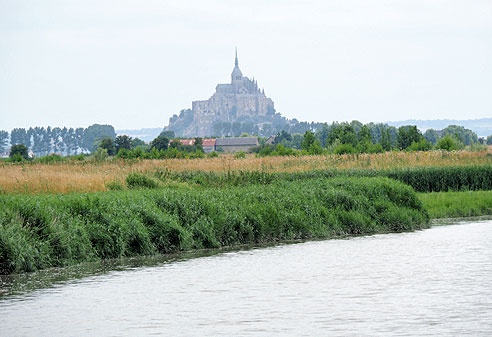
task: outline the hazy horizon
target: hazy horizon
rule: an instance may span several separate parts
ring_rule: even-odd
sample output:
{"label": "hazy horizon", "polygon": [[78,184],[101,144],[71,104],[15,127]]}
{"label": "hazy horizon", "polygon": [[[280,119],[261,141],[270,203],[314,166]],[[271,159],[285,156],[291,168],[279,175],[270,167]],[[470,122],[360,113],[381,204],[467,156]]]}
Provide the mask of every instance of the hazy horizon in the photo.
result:
{"label": "hazy horizon", "polygon": [[168,124],[169,117],[191,106],[191,101],[209,99],[217,84],[229,82],[234,60],[234,46],[238,47],[239,65],[244,75],[258,80],[258,84],[275,103],[276,110],[286,117],[306,121],[328,122],[358,120],[365,123],[419,119],[475,119],[492,117],[492,1],[483,0],[463,1],[440,0],[394,1],[303,1],[241,2],[217,0],[177,2],[147,1],[72,1],[48,0],[43,2],[0,0],[0,130],[10,130],[15,127],[50,126],[84,127],[95,123],[112,125],[117,129],[158,128]]}

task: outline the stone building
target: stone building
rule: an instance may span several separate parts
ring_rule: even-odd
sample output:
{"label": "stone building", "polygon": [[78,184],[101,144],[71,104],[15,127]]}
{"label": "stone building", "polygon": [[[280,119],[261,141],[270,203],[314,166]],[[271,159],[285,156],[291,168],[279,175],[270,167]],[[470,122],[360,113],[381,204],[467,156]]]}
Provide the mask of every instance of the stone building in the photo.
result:
{"label": "stone building", "polygon": [[192,118],[187,117],[186,125],[182,125],[184,121],[179,119],[178,116],[173,116],[167,129],[177,131],[177,134],[183,137],[208,136],[213,135],[214,131],[213,127],[216,122],[233,122],[242,117],[256,119],[263,116],[271,115],[275,112],[273,100],[265,96],[264,90],[260,90],[256,80],[243,76],[238,64],[237,50],[235,60],[235,65],[231,75],[231,83],[216,85],[216,91],[208,100],[192,101]]}

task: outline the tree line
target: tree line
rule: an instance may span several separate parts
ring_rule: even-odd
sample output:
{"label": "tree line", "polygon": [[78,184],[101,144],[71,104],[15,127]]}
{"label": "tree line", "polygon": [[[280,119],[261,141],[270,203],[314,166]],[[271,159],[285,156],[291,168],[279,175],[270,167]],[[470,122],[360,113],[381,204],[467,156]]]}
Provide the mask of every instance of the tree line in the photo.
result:
{"label": "tree line", "polygon": [[73,155],[93,152],[98,146],[98,142],[105,138],[116,139],[116,133],[113,126],[95,124],[85,128],[79,128],[41,127],[36,127],[27,129],[23,128],[16,128],[11,131],[10,134],[6,131],[0,130],[0,153],[5,152],[9,144],[13,145],[24,145],[27,149],[32,151],[35,156],[44,156],[51,153],[57,153],[63,155]]}
{"label": "tree line", "polygon": [[331,153],[335,154],[356,153],[376,153],[393,150],[420,151],[425,151],[433,149],[440,149],[450,151],[462,149],[466,146],[470,146],[487,143],[488,139],[480,138],[472,131],[461,126],[451,125],[442,130],[429,129],[424,134],[413,125],[402,126],[398,128],[384,124],[369,123],[365,125],[358,121],[324,124],[318,130],[308,130],[301,134],[293,134],[283,130],[277,134],[273,141],[264,143],[253,150],[260,155],[293,155],[299,150],[306,154],[314,154]]}

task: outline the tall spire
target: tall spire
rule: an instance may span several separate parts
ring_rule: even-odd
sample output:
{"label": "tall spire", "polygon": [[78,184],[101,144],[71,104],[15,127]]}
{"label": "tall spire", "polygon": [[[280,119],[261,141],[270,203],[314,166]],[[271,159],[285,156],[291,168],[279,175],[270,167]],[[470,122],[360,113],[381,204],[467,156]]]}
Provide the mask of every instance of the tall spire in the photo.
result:
{"label": "tall spire", "polygon": [[237,48],[236,46],[235,55],[235,66],[231,75],[232,84],[233,83],[237,81],[241,81],[242,79],[242,74],[240,68],[239,70],[238,61],[237,52]]}

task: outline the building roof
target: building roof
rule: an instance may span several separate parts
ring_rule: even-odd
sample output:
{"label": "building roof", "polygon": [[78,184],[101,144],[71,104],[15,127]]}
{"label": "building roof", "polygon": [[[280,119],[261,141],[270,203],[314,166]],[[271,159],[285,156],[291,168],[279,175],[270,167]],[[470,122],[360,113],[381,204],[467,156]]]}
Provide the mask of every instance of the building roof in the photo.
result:
{"label": "building roof", "polygon": [[216,139],[203,139],[202,142],[202,146],[214,146],[216,143]]}
{"label": "building roof", "polygon": [[[179,139],[180,143],[183,145],[187,146],[191,146],[195,144],[195,140],[194,138],[192,139]],[[202,146],[214,146],[216,141],[216,139],[202,139]],[[169,141],[172,142],[173,140]]]}
{"label": "building roof", "polygon": [[179,140],[181,144],[186,146],[190,146],[194,145],[194,139],[181,139]]}
{"label": "building roof", "polygon": [[256,137],[234,137],[230,138],[218,138],[215,145],[218,146],[257,146],[258,144],[258,138]]}

